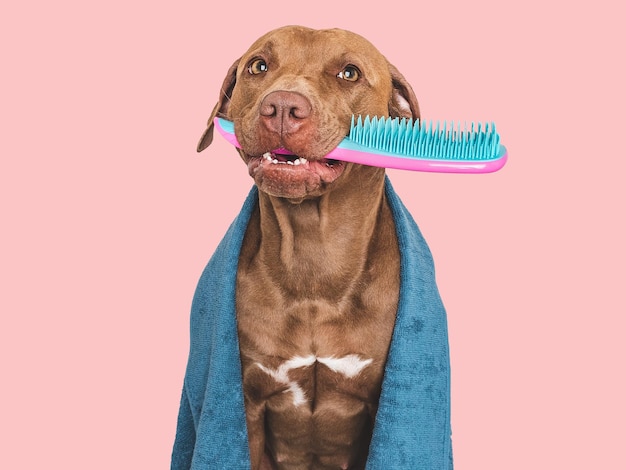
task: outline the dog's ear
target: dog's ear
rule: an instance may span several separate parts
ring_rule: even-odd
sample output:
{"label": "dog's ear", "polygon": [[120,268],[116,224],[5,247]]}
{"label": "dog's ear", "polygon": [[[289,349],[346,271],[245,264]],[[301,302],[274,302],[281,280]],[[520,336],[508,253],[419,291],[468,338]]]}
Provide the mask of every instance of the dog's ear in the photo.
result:
{"label": "dog's ear", "polygon": [[236,81],[237,68],[239,63],[239,58],[230,68],[221,87],[219,99],[212,112],[208,120],[207,127],[201,137],[197,147],[197,152],[200,152],[209,146],[213,139],[214,119],[218,114],[224,116],[226,115],[230,102],[230,100]]}
{"label": "dog's ear", "polygon": [[391,73],[392,83],[392,96],[388,107],[390,117],[404,117],[411,118],[415,120],[420,118],[420,114],[418,102],[413,89],[404,77],[395,66],[389,64],[389,69]]}

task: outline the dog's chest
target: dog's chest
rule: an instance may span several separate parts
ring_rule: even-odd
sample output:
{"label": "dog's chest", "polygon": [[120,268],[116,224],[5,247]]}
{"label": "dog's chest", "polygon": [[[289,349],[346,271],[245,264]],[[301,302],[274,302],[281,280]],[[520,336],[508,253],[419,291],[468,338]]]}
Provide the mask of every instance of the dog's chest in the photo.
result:
{"label": "dog's chest", "polygon": [[[308,468],[304,463],[315,455],[336,459],[337,468],[354,459],[367,448],[377,407],[387,350],[384,338],[391,333],[380,327],[380,343],[372,334],[373,322],[365,315],[359,325],[358,313],[348,313],[319,301],[303,302],[268,317],[276,320],[258,322],[259,309],[241,307],[239,318],[244,390],[248,410],[264,409],[265,441],[277,462],[292,463]],[[256,324],[254,335],[250,335],[252,323]]]}
{"label": "dog's chest", "polygon": [[[367,292],[357,292],[340,301],[319,299],[297,300],[285,298],[275,286],[270,286],[260,272],[238,283],[237,312],[244,390],[247,410],[263,409],[266,445],[275,453],[274,459],[303,463],[306,455],[333,455],[340,462],[354,461],[355,456],[367,448],[377,407],[380,390],[397,304],[393,295],[385,302]],[[377,298],[376,302],[369,302],[367,298]]]}
{"label": "dog's chest", "polygon": [[389,331],[379,324],[378,337],[374,336],[375,322],[366,314],[361,315],[350,308],[344,309],[319,300],[307,302],[298,302],[287,308],[282,304],[269,307],[267,316],[261,313],[265,306],[240,306],[238,313],[239,331],[244,380],[247,395],[261,401],[267,401],[269,407],[278,409],[291,408],[291,412],[309,416],[334,401],[341,402],[351,401],[363,405],[372,404],[376,401],[386,357]]}

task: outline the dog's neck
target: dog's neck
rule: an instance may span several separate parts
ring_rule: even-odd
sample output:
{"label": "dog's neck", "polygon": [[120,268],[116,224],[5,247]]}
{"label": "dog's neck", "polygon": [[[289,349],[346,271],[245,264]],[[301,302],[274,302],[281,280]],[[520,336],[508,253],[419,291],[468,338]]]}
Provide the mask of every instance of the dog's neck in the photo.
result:
{"label": "dog's neck", "polygon": [[378,172],[375,177],[360,181],[367,187],[356,187],[345,185],[316,198],[304,200],[298,203],[259,192],[259,223],[260,235],[258,253],[272,278],[280,280],[281,288],[286,289],[296,295],[312,295],[329,298],[343,296],[345,290],[364,270],[374,243],[379,240],[377,232],[381,225],[381,211],[384,201],[384,172]]}

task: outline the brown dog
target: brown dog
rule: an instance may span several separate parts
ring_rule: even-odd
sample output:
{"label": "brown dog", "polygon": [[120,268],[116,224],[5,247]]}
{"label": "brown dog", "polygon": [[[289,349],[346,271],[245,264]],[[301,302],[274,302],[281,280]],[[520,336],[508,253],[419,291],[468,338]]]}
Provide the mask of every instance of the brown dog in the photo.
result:
{"label": "brown dog", "polygon": [[[419,118],[416,96],[402,75],[364,38],[343,30],[316,30],[300,27],[285,27],[262,36],[230,69],[197,151],[201,151],[212,142],[214,116],[219,115],[234,121],[236,135],[243,149],[239,151],[260,191],[258,204],[247,229],[238,267],[236,305],[246,411],[252,469],[363,469],[375,419],[385,364],[397,310],[400,258],[393,220],[384,195],[384,169],[324,159],[347,133],[352,114]],[[271,151],[282,147],[294,155],[278,156]]]}

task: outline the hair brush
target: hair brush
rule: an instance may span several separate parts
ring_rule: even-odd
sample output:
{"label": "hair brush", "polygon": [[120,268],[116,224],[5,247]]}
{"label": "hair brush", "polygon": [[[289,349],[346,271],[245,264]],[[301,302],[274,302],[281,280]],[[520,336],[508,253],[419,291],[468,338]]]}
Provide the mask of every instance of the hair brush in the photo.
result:
{"label": "hair brush", "polygon": [[[502,145],[494,123],[473,123],[462,125],[453,123],[425,122],[403,118],[353,116],[349,133],[325,158],[379,167],[418,171],[448,173],[487,173],[496,171],[503,167],[506,162],[508,154],[506,148]],[[237,147],[242,148],[235,135],[233,122],[216,116],[214,122],[218,130],[226,140]],[[274,149],[272,153],[285,154],[291,153],[284,149]]]}

